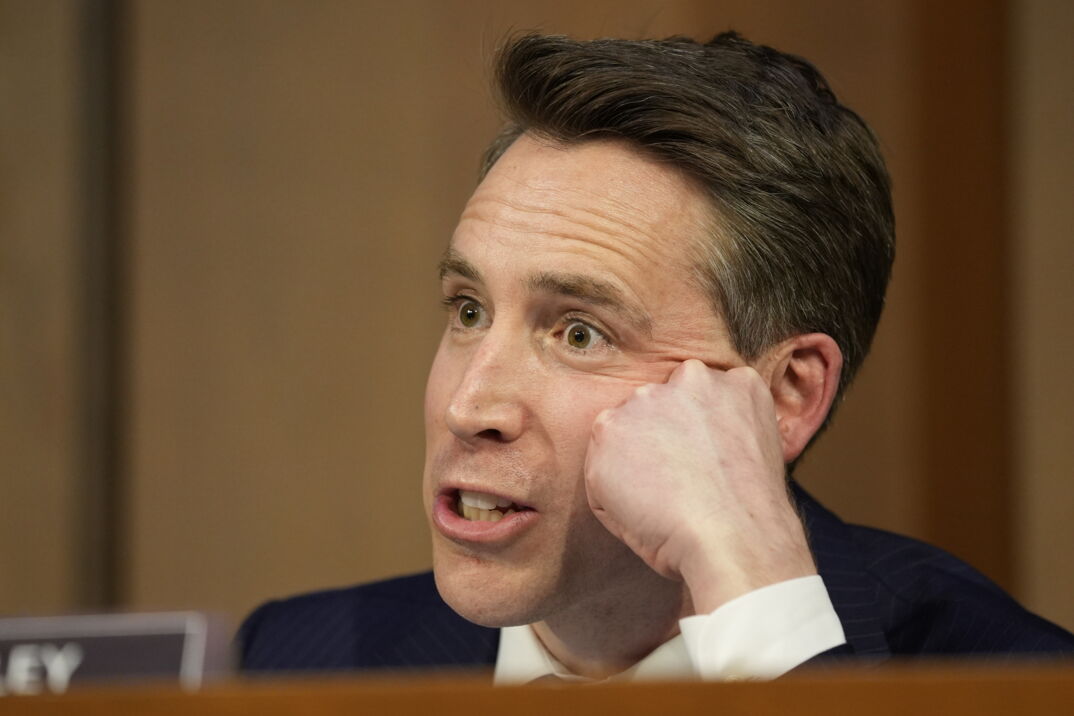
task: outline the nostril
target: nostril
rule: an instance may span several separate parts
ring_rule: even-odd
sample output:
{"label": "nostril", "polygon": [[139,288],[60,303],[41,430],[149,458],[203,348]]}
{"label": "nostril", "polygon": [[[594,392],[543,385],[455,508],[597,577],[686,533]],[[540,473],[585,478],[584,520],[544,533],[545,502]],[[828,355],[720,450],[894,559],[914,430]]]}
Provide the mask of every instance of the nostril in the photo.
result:
{"label": "nostril", "polygon": [[505,440],[503,434],[497,429],[486,429],[478,433],[476,437],[483,438],[498,442],[504,442]]}
{"label": "nostril", "polygon": [[[514,396],[505,392],[492,397],[486,396],[479,401],[469,394],[478,390],[479,386],[471,386],[466,389],[460,388],[447,407],[445,413],[445,425],[457,437],[465,442],[481,442],[506,443],[516,439],[524,429],[525,417],[525,408],[523,403]],[[481,390],[493,390],[486,385]],[[506,392],[508,387],[500,386]]]}

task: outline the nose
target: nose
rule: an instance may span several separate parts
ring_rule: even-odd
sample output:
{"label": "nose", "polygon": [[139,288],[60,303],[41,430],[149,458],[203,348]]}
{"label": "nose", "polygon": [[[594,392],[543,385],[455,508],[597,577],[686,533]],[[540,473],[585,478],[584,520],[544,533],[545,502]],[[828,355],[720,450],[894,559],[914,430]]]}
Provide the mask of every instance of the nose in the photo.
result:
{"label": "nose", "polygon": [[448,404],[446,412],[446,424],[453,434],[467,443],[474,444],[487,440],[498,442],[512,442],[524,432],[528,418],[527,395],[532,388],[527,386],[527,371],[524,351],[506,332],[492,328],[471,354],[469,362]]}

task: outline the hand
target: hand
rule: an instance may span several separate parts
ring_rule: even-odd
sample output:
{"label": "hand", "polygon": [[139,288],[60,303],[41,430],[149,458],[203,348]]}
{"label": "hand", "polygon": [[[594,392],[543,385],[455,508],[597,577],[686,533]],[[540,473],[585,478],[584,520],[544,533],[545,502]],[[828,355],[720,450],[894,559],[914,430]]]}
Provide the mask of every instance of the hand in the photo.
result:
{"label": "hand", "polygon": [[686,581],[697,613],[707,613],[736,597],[763,586],[817,573],[800,520],[787,494],[779,428],[770,390],[758,373],[749,367],[724,371],[712,369],[695,359],[679,364],[666,383],[641,386],[623,405],[602,412],[594,422],[585,467],[586,488],[591,509],[604,526],[662,576]]}

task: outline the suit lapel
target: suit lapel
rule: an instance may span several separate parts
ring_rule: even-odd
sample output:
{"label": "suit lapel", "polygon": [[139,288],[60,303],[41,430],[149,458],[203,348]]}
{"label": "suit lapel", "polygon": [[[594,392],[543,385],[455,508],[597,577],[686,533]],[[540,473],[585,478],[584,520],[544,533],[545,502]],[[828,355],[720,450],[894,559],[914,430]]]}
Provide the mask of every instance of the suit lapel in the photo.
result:
{"label": "suit lapel", "polygon": [[821,505],[792,480],[792,490],[803,518],[818,568],[844,629],[848,644],[857,655],[872,655],[878,659],[887,658],[891,653],[880,622],[878,599],[878,583],[869,577],[863,556],[846,524]]}

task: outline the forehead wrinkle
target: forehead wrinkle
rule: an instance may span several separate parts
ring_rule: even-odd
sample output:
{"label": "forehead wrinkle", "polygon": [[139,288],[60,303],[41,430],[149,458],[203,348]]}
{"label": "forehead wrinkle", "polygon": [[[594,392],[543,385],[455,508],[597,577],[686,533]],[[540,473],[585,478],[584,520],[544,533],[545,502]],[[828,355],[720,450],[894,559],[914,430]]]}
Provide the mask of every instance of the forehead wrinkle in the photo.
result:
{"label": "forehead wrinkle", "polygon": [[[567,178],[569,188],[563,188],[561,179],[550,179],[543,173],[528,173],[520,177],[513,176],[507,171],[496,179],[511,186],[506,199],[481,197],[483,187],[479,186],[472,199],[487,200],[524,213],[556,216],[578,225],[598,231],[612,230],[624,238],[631,233],[646,239],[652,244],[664,240],[674,240],[687,237],[665,236],[660,233],[665,225],[684,221],[691,229],[705,226],[711,209],[707,193],[694,179],[674,166],[661,163],[654,165],[642,154],[634,158],[644,160],[640,165],[634,164],[632,170],[640,174],[650,189],[640,203],[629,182],[625,192],[621,186],[623,177],[617,173],[607,175],[604,182],[593,188]],[[599,167],[587,167],[586,173],[602,173]],[[649,201],[658,194],[671,201]],[[635,148],[624,146],[628,154],[635,154]],[[603,143],[596,139],[589,146]],[[580,213],[581,217],[572,216],[572,212]]]}
{"label": "forehead wrinkle", "polygon": [[[630,259],[629,252],[623,249],[629,247],[648,263],[658,262],[661,256],[658,247],[659,237],[650,231],[636,224],[616,219],[611,215],[591,207],[576,207],[575,211],[565,210],[554,204],[538,206],[524,206],[503,198],[475,196],[463,211],[460,221],[476,221],[511,230],[576,241],[581,240],[612,251]],[[539,220],[551,218],[558,220],[554,222],[565,226],[546,226],[549,222]],[[487,204],[497,206],[499,210],[486,212],[481,209]],[[523,219],[531,215],[537,219],[531,223]]]}
{"label": "forehead wrinkle", "polygon": [[622,315],[639,330],[650,336],[652,332],[652,320],[643,309],[629,301],[621,290],[613,284],[584,274],[552,272],[541,272],[529,277],[527,281],[528,287],[533,291],[573,297],[588,303],[608,308]]}

